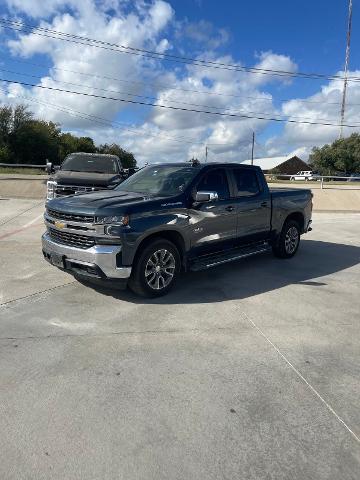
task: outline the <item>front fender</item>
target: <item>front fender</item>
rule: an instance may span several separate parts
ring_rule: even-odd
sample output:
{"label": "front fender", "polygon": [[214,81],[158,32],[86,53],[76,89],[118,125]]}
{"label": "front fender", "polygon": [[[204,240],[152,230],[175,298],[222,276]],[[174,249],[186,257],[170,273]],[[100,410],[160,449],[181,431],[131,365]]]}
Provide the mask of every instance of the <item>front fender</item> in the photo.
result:
{"label": "front fender", "polygon": [[184,211],[170,212],[151,212],[145,215],[143,213],[140,217],[131,218],[131,227],[121,237],[123,247],[122,252],[122,263],[125,265],[132,265],[133,260],[138,249],[145,239],[155,234],[161,235],[162,232],[175,232],[180,235],[183,241],[185,251],[188,251],[190,247],[190,237],[187,232],[190,227],[190,215]]}

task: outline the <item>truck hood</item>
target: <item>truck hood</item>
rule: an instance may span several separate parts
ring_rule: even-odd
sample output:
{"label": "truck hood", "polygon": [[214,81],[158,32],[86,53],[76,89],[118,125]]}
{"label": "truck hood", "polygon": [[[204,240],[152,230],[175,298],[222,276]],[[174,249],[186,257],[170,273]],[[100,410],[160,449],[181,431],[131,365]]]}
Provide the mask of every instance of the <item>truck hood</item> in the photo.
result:
{"label": "truck hood", "polygon": [[101,191],[54,199],[48,202],[47,206],[52,209],[66,213],[72,213],[94,215],[100,214],[107,215],[118,215],[124,213],[130,213],[131,207],[137,205],[146,203],[157,204],[166,201],[163,197],[157,197],[131,192],[111,190],[107,191]]}
{"label": "truck hood", "polygon": [[99,186],[106,187],[114,183],[119,183],[121,179],[119,174],[96,173],[86,172],[64,171],[59,170],[53,177],[53,181],[54,180],[59,183],[64,185]]}

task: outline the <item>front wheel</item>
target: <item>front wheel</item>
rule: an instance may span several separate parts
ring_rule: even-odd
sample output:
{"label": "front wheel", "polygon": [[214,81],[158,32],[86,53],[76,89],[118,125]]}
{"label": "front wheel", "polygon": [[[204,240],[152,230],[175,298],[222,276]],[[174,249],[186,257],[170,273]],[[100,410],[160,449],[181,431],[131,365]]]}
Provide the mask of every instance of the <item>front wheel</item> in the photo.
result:
{"label": "front wheel", "polygon": [[164,295],[170,291],[174,284],[177,276],[180,270],[180,256],[178,250],[172,242],[164,239],[156,239],[146,246],[139,256],[135,261],[129,283],[129,287],[137,294],[147,297],[156,297]]}
{"label": "front wheel", "polygon": [[298,249],[300,242],[300,228],[298,223],[293,220],[288,220],[284,225],[282,230],[276,243],[273,247],[273,251],[274,255],[280,258],[289,258],[293,257],[296,253]]}

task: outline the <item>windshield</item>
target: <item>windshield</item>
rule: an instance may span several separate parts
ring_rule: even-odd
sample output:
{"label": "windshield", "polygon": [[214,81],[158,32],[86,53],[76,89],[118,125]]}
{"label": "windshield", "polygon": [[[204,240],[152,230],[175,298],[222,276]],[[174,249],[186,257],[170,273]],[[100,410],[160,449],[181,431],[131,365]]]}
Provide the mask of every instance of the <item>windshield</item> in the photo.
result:
{"label": "windshield", "polygon": [[120,184],[115,190],[128,191],[153,195],[166,196],[172,196],[182,193],[199,171],[198,168],[191,166],[150,166],[139,171]]}
{"label": "windshield", "polygon": [[117,173],[117,165],[115,159],[113,158],[101,155],[70,155],[65,158],[60,170],[70,171],[89,172],[96,173],[113,174]]}

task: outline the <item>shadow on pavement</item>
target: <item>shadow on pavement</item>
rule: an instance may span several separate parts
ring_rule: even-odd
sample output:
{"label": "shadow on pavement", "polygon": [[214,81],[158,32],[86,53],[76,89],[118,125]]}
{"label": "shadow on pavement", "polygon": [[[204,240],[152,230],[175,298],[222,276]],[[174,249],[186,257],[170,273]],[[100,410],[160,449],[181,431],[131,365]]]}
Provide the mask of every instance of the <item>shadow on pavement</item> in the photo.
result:
{"label": "shadow on pavement", "polygon": [[358,264],[360,259],[360,247],[348,245],[310,240],[304,240],[295,258],[285,260],[277,259],[271,253],[256,256],[230,263],[201,272],[192,272],[181,275],[173,290],[166,296],[153,299],[138,297],[128,290],[122,291],[102,287],[85,282],[81,282],[86,286],[94,289],[100,293],[122,300],[138,304],[182,304],[219,302],[229,300],[246,298],[281,288],[291,284],[302,284],[320,288],[326,284],[326,279],[320,282],[315,279],[338,272]]}

